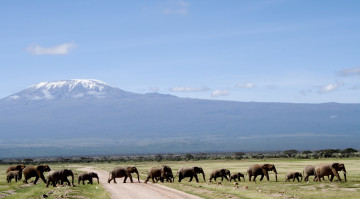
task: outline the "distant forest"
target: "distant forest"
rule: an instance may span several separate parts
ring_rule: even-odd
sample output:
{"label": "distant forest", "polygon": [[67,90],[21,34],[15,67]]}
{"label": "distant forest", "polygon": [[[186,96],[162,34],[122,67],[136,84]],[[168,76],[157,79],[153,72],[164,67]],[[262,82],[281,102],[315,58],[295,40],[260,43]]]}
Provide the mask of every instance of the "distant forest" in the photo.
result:
{"label": "distant forest", "polygon": [[360,151],[352,148],[347,148],[343,150],[337,149],[329,149],[313,151],[307,150],[303,151],[291,150],[271,152],[249,152],[215,153],[196,153],[174,154],[155,154],[133,155],[109,156],[99,156],[87,157],[83,156],[71,157],[36,158],[12,159],[9,158],[5,159],[0,159],[0,164],[11,164],[20,163],[27,164],[50,163],[79,163],[102,162],[134,162],[155,161],[159,162],[164,161],[187,161],[210,160],[222,160],[220,159],[229,160],[256,159],[296,158],[297,159],[308,159],[331,158],[347,158],[360,157]]}

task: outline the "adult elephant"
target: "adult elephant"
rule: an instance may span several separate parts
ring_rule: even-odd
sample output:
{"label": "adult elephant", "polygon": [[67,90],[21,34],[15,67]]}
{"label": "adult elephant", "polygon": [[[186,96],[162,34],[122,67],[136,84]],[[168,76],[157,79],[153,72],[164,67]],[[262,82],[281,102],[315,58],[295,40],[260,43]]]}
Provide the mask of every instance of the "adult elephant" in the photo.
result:
{"label": "adult elephant", "polygon": [[92,184],[93,184],[93,178],[96,178],[99,185],[99,178],[97,174],[98,173],[90,172],[88,173],[83,173],[78,176],[78,183],[79,185],[82,180],[82,184],[85,185],[84,181],[86,180],[90,181],[87,183]]}
{"label": "adult elephant", "polygon": [[251,181],[251,177],[254,176],[254,179],[252,180],[256,181],[256,177],[259,175],[261,175],[260,181],[262,181],[265,175],[267,179],[269,182],[269,176],[268,172],[270,171],[274,171],[276,180],[277,183],[277,172],[274,164],[266,164],[258,165],[260,164],[255,164],[251,166],[250,166],[247,171],[249,177],[249,181]]}
{"label": "adult elephant", "polygon": [[[308,180],[309,176],[310,176],[314,175],[315,177],[315,167],[317,166],[313,165],[307,165],[304,169],[303,171],[304,175],[304,181],[310,181]],[[314,179],[315,181],[315,178]]]}
{"label": "adult elephant", "polygon": [[110,172],[109,173],[108,183],[110,183],[113,179],[115,184],[116,182],[117,184],[116,179],[117,178],[125,177],[123,183],[126,183],[127,178],[130,178],[131,183],[133,183],[133,181],[131,173],[135,173],[137,174],[138,182],[140,183],[139,177],[139,173],[136,167],[133,166],[129,167],[116,167]]}
{"label": "adult elephant", "polygon": [[40,165],[38,166],[26,166],[23,170],[23,174],[25,179],[24,180],[25,183],[28,183],[27,180],[33,177],[35,177],[34,185],[35,184],[36,184],[39,178],[41,178],[45,184],[47,182],[45,178],[43,173],[51,171],[50,167],[47,165]]}
{"label": "adult elephant", "polygon": [[338,173],[338,171],[343,171],[344,173],[344,178],[345,182],[347,181],[346,176],[346,172],[345,165],[342,163],[334,163],[330,164],[320,164],[315,167],[315,181],[320,181],[321,183],[321,178],[325,176],[330,176],[330,181],[332,181],[335,175],[337,177],[340,182],[341,180],[341,179]]}
{"label": "adult elephant", "polygon": [[218,170],[213,170],[210,175],[209,181],[210,183],[213,178],[216,182],[216,178],[221,177],[221,180],[222,182],[224,177],[228,182],[230,180],[227,177],[227,170],[230,175],[230,171],[226,169],[216,169]]}
{"label": "adult elephant", "polygon": [[11,166],[7,168],[6,173],[9,173],[11,171],[21,171],[27,166],[23,165],[19,164],[20,165]]}
{"label": "adult elephant", "polygon": [[163,182],[164,182],[164,179],[166,179],[166,175],[170,174],[173,175],[172,170],[169,166],[165,165],[161,166],[163,167],[154,167],[148,170],[148,175],[146,181],[145,179],[145,183],[147,183],[151,177],[152,180],[154,184],[156,179],[156,178],[160,178],[160,181]]}
{"label": "adult elephant", "polygon": [[69,185],[71,185],[71,184],[67,177],[70,176],[72,177],[72,185],[74,185],[74,175],[72,171],[72,170],[67,169],[63,169],[61,170],[53,171],[48,173],[47,178],[47,183],[46,187],[48,187],[51,182],[54,188],[59,181],[60,181],[61,185],[65,182]]}
{"label": "adult elephant", "polygon": [[200,167],[183,167],[179,169],[175,177],[178,176],[179,176],[179,178],[178,182],[181,182],[182,179],[186,177],[190,177],[189,183],[190,182],[191,182],[194,176],[197,183],[198,182],[199,182],[197,174],[202,174],[203,176],[204,181],[206,181],[205,179],[205,175],[203,169]]}
{"label": "adult elephant", "polygon": [[[309,176],[314,176],[313,182],[314,180],[315,182],[316,177],[315,176],[315,169],[316,165],[308,165],[304,168],[303,172],[304,176],[304,181],[309,181]],[[324,176],[323,175],[322,179],[325,180]]]}

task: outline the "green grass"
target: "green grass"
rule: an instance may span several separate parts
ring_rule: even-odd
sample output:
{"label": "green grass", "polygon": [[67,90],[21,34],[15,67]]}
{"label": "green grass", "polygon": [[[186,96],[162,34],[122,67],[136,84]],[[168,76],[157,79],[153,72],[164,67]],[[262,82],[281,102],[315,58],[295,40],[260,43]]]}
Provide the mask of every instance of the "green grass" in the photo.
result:
{"label": "green grass", "polygon": [[[170,187],[205,198],[280,198],[320,198],[360,198],[360,159],[332,159],[310,160],[288,159],[265,159],[263,160],[215,160],[193,161],[145,162],[133,162],[105,164],[97,164],[96,167],[109,171],[116,166],[122,166],[133,165],[137,167],[140,173],[140,179],[146,179],[147,170],[152,167],[165,164],[170,166],[175,174],[180,167],[187,166],[199,166],[203,168],[205,172],[207,181],[212,170],[222,168],[228,168],[232,172],[241,172],[245,174],[248,167],[253,164],[274,163],[278,172],[278,182],[275,182],[275,176],[273,172],[269,172],[270,181],[266,181],[266,177],[262,182],[258,176],[256,183],[248,181],[248,176],[245,176],[246,181],[238,182],[238,187],[235,187],[234,182],[223,181],[220,186],[215,182],[210,183],[202,181],[202,176],[198,175],[200,183],[196,183],[194,178],[192,182],[187,182],[189,179],[185,179],[180,183],[177,182],[173,183],[164,183],[164,185]],[[312,181],[313,175],[308,179],[312,180],[308,183],[304,182],[284,182],[286,173],[292,171],[297,171],[302,172],[306,165],[314,165],[329,162],[341,162],[345,164],[348,173],[347,176],[348,182],[331,182],[327,181],[320,183]],[[343,175],[341,171],[340,175],[343,180]],[[242,188],[248,185],[248,188]]]}
{"label": "green grass", "polygon": [[[212,170],[222,168],[228,168],[232,172],[239,172],[246,173],[247,168],[253,164],[272,163],[276,166],[278,173],[278,182],[275,182],[274,172],[270,172],[270,181],[264,180],[260,182],[258,177],[256,182],[248,182],[248,176],[245,176],[246,181],[238,182],[238,188],[231,182],[223,181],[220,185],[215,182],[210,183],[202,181],[202,176],[199,175],[200,183],[193,182],[187,182],[189,179],[185,179],[180,183],[177,182],[173,183],[163,183],[163,185],[206,198],[308,198],[360,198],[360,159],[331,159],[309,160],[288,159],[250,160],[215,160],[193,161],[174,161],[152,162],[124,162],[102,163],[90,163],[69,167],[75,165],[59,164],[50,165],[52,170],[56,170],[64,168],[71,168],[75,174],[75,180],[80,172],[75,169],[85,166],[91,166],[98,170],[100,169],[108,171],[112,170],[115,166],[124,166],[133,165],[138,168],[142,180],[146,179],[148,169],[155,166],[160,166],[165,164],[170,166],[175,174],[180,167],[187,166],[199,166],[203,168],[205,172],[207,181],[209,179],[209,175]],[[10,184],[6,183],[5,171],[8,166],[0,165],[0,184],[0,192],[11,190],[15,190],[16,194],[10,196],[7,198],[38,198],[42,195],[53,191],[49,198],[54,198],[62,196],[64,198],[75,198],[82,196],[85,198],[110,198],[108,193],[98,184],[81,186],[69,187],[46,188],[44,183],[40,180],[36,186],[22,187],[22,182],[15,183],[14,181]],[[310,182],[284,182],[286,173],[292,171],[302,171],[306,165],[313,165],[321,163],[330,163],[333,162],[340,162],[344,163],[348,172],[347,176],[348,182],[331,182],[327,181],[320,183],[312,181],[313,176],[310,177]],[[343,179],[342,171],[340,175]],[[243,187],[248,186],[248,188]]]}
{"label": "green grass", "polygon": [[[75,182],[76,182],[74,187],[69,186],[65,186],[55,187],[50,186],[46,189],[46,185],[40,178],[36,185],[32,185],[30,182],[27,187],[21,180],[16,183],[13,178],[12,183],[6,183],[6,176],[5,171],[8,165],[0,165],[0,183],[0,193],[5,193],[5,191],[13,190],[16,193],[6,197],[6,198],[13,199],[25,198],[34,199],[41,198],[44,194],[48,195],[50,199],[55,198],[78,198],[105,199],[110,198],[110,195],[106,192],[102,186],[97,184],[89,185],[77,185],[77,175],[82,173],[76,169],[79,167],[71,167],[66,164],[53,164],[48,166],[53,170],[58,170],[66,168],[71,168],[75,175]],[[31,178],[29,182],[34,180],[36,178]],[[71,177],[67,178],[71,181]],[[46,178],[47,173],[45,173]]]}

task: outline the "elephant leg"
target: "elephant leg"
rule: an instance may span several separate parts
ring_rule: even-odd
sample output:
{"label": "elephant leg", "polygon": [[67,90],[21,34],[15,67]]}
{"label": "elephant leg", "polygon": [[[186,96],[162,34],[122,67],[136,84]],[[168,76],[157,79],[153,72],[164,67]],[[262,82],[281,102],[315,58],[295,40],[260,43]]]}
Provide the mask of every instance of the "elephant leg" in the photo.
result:
{"label": "elephant leg", "polygon": [[300,182],[299,177],[296,177],[296,178],[298,181],[299,182]]}
{"label": "elephant leg", "polygon": [[260,180],[261,182],[263,180],[264,176],[264,174],[262,174]]}
{"label": "elephant leg", "polygon": [[90,185],[91,184],[93,184],[93,179],[91,177],[89,180]]}
{"label": "elephant leg", "polygon": [[293,183],[295,180],[295,175],[293,178]]}
{"label": "elephant leg", "polygon": [[50,180],[49,179],[46,185],[47,189],[50,183]]}
{"label": "elephant leg", "polygon": [[127,177],[128,179],[127,175],[125,175],[123,183],[126,183]]}
{"label": "elephant leg", "polygon": [[267,180],[268,182],[269,180],[269,175],[267,171],[266,174],[265,173]]}
{"label": "elephant leg", "polygon": [[226,175],[224,176],[227,181],[229,181],[229,180]]}
{"label": "elephant leg", "polygon": [[130,173],[128,177],[130,178],[131,183],[133,183],[132,175]]}
{"label": "elephant leg", "polygon": [[251,181],[252,174],[251,176],[249,173],[249,181]]}
{"label": "elephant leg", "polygon": [[[154,177],[150,177],[152,178],[152,182],[155,183]],[[161,176],[160,179],[161,181]]]}
{"label": "elephant leg", "polygon": [[34,182],[34,184],[36,184],[39,178],[37,175]]}
{"label": "elephant leg", "polygon": [[115,176],[113,179],[115,184],[116,182],[117,184]]}
{"label": "elephant leg", "polygon": [[[256,182],[257,175],[254,175],[253,181]],[[262,177],[263,177],[263,176],[262,175]]]}
{"label": "elephant leg", "polygon": [[334,175],[331,175],[330,180],[332,183],[334,176]]}
{"label": "elephant leg", "polygon": [[197,175],[194,176],[197,183],[199,183],[199,180]]}
{"label": "elephant leg", "polygon": [[147,176],[147,180],[146,178],[145,183],[147,183],[150,178],[150,176]]}
{"label": "elephant leg", "polygon": [[189,182],[191,182],[193,178],[193,176],[191,176],[189,180]]}
{"label": "elephant leg", "polygon": [[182,175],[180,173],[179,176],[178,182],[181,182],[182,178]]}
{"label": "elephant leg", "polygon": [[85,181],[86,180],[82,179],[82,184],[85,185]]}

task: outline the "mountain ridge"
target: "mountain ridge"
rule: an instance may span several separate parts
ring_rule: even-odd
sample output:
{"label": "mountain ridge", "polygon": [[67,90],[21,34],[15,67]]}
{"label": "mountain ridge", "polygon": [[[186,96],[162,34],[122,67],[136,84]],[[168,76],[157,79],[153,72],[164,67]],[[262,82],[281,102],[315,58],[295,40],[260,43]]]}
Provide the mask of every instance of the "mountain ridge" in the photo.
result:
{"label": "mountain ridge", "polygon": [[[184,98],[156,93],[140,94],[128,92],[117,88],[100,84],[105,87],[100,90],[94,86],[96,92],[102,92],[102,94],[86,93],[93,90],[86,86],[74,87],[71,91],[68,87],[52,88],[44,93],[40,85],[38,89],[24,90],[0,100],[0,124],[3,133],[0,142],[0,148],[13,148],[27,153],[28,147],[51,147],[56,146],[60,148],[71,146],[75,153],[83,154],[86,146],[94,140],[99,140],[96,146],[100,152],[104,152],[113,147],[114,151],[127,153],[162,152],[225,151],[249,150],[247,151],[278,150],[292,148],[298,149],[329,148],[359,148],[360,131],[360,104],[324,103],[320,104],[257,102],[243,102]],[[75,97],[79,93],[84,93],[81,97]],[[20,97],[15,99],[10,97],[16,95]],[[0,152],[0,157],[7,155]]]}

